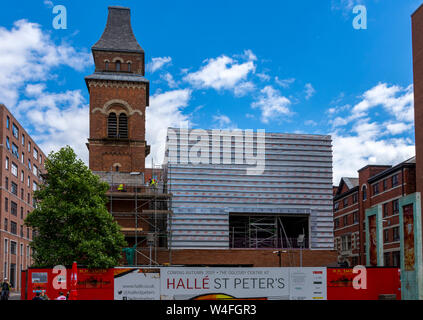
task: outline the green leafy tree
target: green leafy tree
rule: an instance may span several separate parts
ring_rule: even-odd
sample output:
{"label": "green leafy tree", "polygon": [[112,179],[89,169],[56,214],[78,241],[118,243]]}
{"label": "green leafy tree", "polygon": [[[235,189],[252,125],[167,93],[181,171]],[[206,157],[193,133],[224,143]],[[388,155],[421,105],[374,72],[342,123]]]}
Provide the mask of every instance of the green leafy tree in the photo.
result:
{"label": "green leafy tree", "polygon": [[106,195],[109,185],[101,181],[98,176],[94,175],[89,169],[76,155],[72,148],[68,146],[55,153],[53,151],[45,161],[46,172],[44,182],[34,194],[34,198],[37,202],[36,208],[27,216],[25,223],[36,232],[32,242],[34,265],[39,266],[70,265],[75,261],[90,268],[109,268],[117,265],[121,257],[122,249],[126,243],[118,225],[106,208],[107,199]]}

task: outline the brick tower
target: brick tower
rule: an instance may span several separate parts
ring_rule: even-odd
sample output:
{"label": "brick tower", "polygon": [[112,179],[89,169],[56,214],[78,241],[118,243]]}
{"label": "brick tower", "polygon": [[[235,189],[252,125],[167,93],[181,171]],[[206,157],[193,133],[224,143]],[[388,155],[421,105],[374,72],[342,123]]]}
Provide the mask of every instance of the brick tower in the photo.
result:
{"label": "brick tower", "polygon": [[131,25],[129,8],[112,6],[108,8],[109,12],[106,27],[100,39],[92,48],[95,65],[95,71],[92,75],[85,77],[86,82],[90,95],[90,134],[87,145],[89,152],[89,168],[95,172],[145,172],[145,157],[149,154],[150,148],[145,141],[145,110],[149,103],[149,81],[144,78],[145,70],[145,63],[144,52],[134,36]]}

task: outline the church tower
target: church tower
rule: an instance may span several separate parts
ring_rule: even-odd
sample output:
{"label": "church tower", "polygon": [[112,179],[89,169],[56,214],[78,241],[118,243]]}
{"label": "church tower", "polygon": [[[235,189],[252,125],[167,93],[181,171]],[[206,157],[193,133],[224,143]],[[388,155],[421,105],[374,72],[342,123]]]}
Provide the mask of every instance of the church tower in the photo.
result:
{"label": "church tower", "polygon": [[89,167],[94,172],[108,172],[112,171],[125,173],[136,172],[145,172],[145,159],[151,150],[145,139],[145,111],[149,103],[149,81],[144,78],[145,70],[145,53],[137,41],[132,31],[129,8],[110,6],[106,27],[100,39],[92,48],[95,65],[95,71],[92,75],[85,77],[90,96],[90,131],[87,146],[89,150]]}

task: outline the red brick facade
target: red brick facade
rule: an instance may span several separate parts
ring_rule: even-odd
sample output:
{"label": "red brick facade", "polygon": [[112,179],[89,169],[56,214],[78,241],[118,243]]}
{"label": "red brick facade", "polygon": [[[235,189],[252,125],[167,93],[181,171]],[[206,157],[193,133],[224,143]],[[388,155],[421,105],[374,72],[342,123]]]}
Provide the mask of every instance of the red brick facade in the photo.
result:
{"label": "red brick facade", "polygon": [[13,116],[5,106],[0,104],[0,137],[1,141],[0,154],[1,163],[0,172],[1,185],[0,194],[0,274],[1,278],[7,277],[16,290],[20,290],[20,271],[28,268],[32,263],[30,244],[33,237],[32,230],[24,225],[24,220],[33,209],[33,191],[41,182],[40,174],[44,169],[45,155],[30,136]]}

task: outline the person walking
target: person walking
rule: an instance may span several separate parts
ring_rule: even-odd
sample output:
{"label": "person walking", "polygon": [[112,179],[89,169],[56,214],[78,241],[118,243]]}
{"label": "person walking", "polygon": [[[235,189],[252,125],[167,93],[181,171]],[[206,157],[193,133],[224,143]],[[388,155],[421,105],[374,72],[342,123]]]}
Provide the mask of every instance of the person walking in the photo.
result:
{"label": "person walking", "polygon": [[49,298],[45,292],[46,291],[42,291],[40,295],[41,299],[44,300],[49,300]]}
{"label": "person walking", "polygon": [[36,292],[36,294],[34,298],[32,300],[36,301],[41,300],[39,301],[44,300],[41,296],[40,292]]}
{"label": "person walking", "polygon": [[1,300],[7,300],[9,299],[10,289],[10,285],[7,279],[8,278],[4,278],[4,280],[2,284],[1,285]]}

